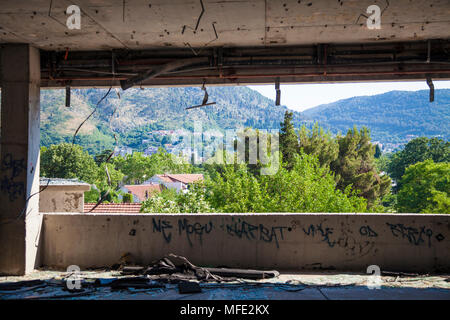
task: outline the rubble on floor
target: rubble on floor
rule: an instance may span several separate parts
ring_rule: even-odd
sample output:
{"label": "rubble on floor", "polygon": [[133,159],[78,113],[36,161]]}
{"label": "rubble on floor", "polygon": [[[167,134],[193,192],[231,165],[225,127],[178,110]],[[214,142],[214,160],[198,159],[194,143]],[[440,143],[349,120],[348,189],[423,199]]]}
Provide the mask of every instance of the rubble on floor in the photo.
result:
{"label": "rubble on floor", "polygon": [[[211,268],[195,266],[183,256],[168,255],[146,267],[140,266],[120,265],[118,270],[85,270],[76,276],[72,273],[48,270],[37,270],[28,275],[20,277],[0,277],[0,299],[23,299],[27,300],[44,299],[348,299],[429,299],[450,299],[450,284],[448,275],[424,275],[396,272],[384,272],[380,278],[380,290],[369,290],[368,285],[372,279],[370,274],[340,273],[333,271],[280,273],[276,271],[268,271],[222,268]],[[76,288],[68,285],[79,279],[80,287]]]}

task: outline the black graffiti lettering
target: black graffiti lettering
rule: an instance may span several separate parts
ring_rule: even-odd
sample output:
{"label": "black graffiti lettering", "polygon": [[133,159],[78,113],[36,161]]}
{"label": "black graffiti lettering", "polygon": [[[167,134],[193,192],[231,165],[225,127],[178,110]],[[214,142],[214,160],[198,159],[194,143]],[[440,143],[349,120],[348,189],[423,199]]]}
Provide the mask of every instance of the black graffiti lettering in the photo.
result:
{"label": "black graffiti lettering", "polygon": [[26,191],[25,190],[25,185],[24,181],[14,181],[22,172],[26,170],[25,159],[14,159],[12,154],[6,154],[3,158],[1,165],[1,171],[3,175],[0,182],[0,191],[8,194],[9,201],[13,201],[17,199],[21,196],[25,198]]}
{"label": "black graffiti lettering", "polygon": [[359,231],[361,235],[369,237],[377,237],[378,235],[370,226],[366,225],[365,226],[361,226]]}
{"label": "black graffiti lettering", "polygon": [[12,154],[9,153],[4,156],[1,167],[2,171],[11,171],[11,173],[10,178],[13,179],[17,177],[25,170],[26,170],[25,160],[24,158],[20,159],[14,159]]}
{"label": "black graffiti lettering", "polygon": [[228,234],[232,236],[236,236],[240,238],[244,236],[248,239],[251,240],[256,238],[254,231],[258,230],[258,227],[254,225],[248,223],[244,221],[241,222],[240,219],[238,221],[231,225],[226,225],[226,229]]}
{"label": "black graffiti lettering", "polygon": [[210,222],[205,224],[201,224],[197,222],[193,224],[189,223],[188,219],[184,218],[186,219],[179,219],[178,222],[178,227],[179,235],[181,235],[184,231],[186,235],[188,241],[191,247],[193,245],[191,239],[191,235],[194,234],[198,236],[201,244],[202,240],[203,234],[212,232],[213,225],[211,221]]}
{"label": "black graffiti lettering", "polygon": [[239,238],[245,238],[249,240],[259,240],[270,243],[274,241],[278,249],[279,247],[279,239],[284,240],[283,229],[288,229],[288,226],[277,226],[267,227],[262,224],[254,225],[240,219],[239,218],[237,222],[232,219],[233,223],[226,225],[226,230],[227,234],[231,236],[235,236]]}
{"label": "black graffiti lettering", "polygon": [[262,240],[266,242],[271,242],[274,240],[276,244],[277,248],[279,248],[279,243],[277,233],[276,231],[279,230],[279,233],[282,240],[284,240],[283,231],[283,229],[288,227],[280,227],[282,226],[273,227],[272,226],[270,230],[267,228],[263,226],[265,225],[260,224],[260,240]]}
{"label": "black graffiti lettering", "polygon": [[317,225],[315,225],[311,224],[307,230],[303,229],[304,233],[310,236],[314,237],[316,233],[321,235],[320,236],[322,237],[322,241],[326,242],[330,248],[334,247],[336,243],[336,240],[332,241],[329,237],[333,232],[333,228],[328,228],[327,226],[324,230],[321,223]]}
{"label": "black graffiti lettering", "polygon": [[415,245],[419,245],[426,242],[423,238],[424,234],[428,239],[428,246],[431,247],[431,238],[433,234],[432,230],[422,226],[419,231],[417,228],[404,226],[403,224],[397,224],[385,223],[389,226],[392,233],[395,237],[399,237],[406,238],[408,242]]}
{"label": "black graffiti lettering", "polygon": [[158,219],[158,222],[156,222],[155,218],[152,218],[153,230],[153,232],[158,232],[162,233],[163,236],[166,242],[166,243],[170,243],[172,235],[170,231],[167,235],[166,230],[167,229],[172,229],[173,227],[170,223],[169,221]]}

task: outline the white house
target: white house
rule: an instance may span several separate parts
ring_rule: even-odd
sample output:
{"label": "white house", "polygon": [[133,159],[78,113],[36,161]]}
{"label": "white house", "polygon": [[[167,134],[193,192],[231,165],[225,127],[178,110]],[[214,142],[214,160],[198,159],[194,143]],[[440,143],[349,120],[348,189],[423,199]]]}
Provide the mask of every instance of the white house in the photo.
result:
{"label": "white house", "polygon": [[204,180],[203,174],[158,174],[147,180],[142,184],[160,184],[164,185],[167,189],[174,189],[178,192],[187,190],[189,185],[195,182]]}

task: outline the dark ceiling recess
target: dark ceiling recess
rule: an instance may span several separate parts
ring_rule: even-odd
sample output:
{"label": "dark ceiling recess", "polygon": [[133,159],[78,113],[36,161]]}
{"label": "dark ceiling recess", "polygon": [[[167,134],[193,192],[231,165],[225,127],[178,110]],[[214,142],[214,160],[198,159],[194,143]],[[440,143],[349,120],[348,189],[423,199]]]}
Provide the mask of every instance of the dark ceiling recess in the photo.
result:
{"label": "dark ceiling recess", "polygon": [[[212,48],[203,48],[195,57],[189,48],[173,48],[135,51],[130,50],[100,51],[77,51],[71,52],[68,59],[64,60],[65,53],[44,51],[41,56],[42,78],[41,87],[65,87],[69,80],[71,87],[96,86],[116,86],[125,89],[135,86],[172,86],[207,85],[276,83],[279,78],[279,83],[302,83],[360,81],[435,79],[450,79],[450,40],[434,40],[429,42],[425,41],[394,43],[352,44],[333,44],[310,46],[227,48],[218,47]],[[432,60],[428,59],[431,52]]]}

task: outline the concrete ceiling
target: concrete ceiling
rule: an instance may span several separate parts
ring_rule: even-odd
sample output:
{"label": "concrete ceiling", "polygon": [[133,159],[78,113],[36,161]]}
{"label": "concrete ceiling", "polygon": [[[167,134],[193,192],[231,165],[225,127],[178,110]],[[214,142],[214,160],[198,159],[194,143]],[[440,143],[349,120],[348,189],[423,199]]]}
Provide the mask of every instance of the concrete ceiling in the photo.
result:
{"label": "concrete ceiling", "polygon": [[[202,9],[200,0],[27,0],[0,0],[0,43],[9,43],[13,42],[30,43],[44,50],[72,50],[147,49],[158,47],[178,47],[176,48],[215,46],[233,47],[252,46],[304,45],[322,43],[359,43],[393,41],[417,41],[429,39],[450,39],[450,0],[286,0],[282,1],[270,0],[203,0],[204,12],[199,20]],[[70,4],[77,4],[81,10],[81,30],[69,30],[66,25],[67,16],[65,11]],[[378,5],[382,10],[381,29],[369,30],[366,25],[367,7],[374,4]]]}

